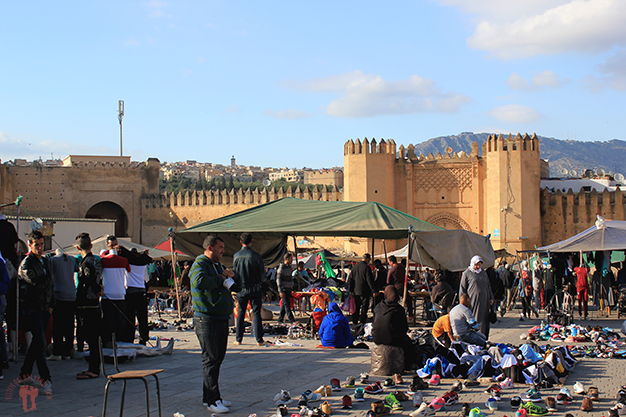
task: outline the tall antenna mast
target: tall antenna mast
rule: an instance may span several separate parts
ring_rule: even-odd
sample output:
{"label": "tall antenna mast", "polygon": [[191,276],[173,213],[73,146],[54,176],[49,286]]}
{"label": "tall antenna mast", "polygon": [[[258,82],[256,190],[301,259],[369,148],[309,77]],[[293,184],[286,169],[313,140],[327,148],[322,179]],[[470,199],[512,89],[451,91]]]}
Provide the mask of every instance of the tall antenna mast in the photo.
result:
{"label": "tall antenna mast", "polygon": [[120,127],[120,156],[123,156],[122,132],[122,121],[124,114],[124,101],[119,99],[118,104],[118,116]]}

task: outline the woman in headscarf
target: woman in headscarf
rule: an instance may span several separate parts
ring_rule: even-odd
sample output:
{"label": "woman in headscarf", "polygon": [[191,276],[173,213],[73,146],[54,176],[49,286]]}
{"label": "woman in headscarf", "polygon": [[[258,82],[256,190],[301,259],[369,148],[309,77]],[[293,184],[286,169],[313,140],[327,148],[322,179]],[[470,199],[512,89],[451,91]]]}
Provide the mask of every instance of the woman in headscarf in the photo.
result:
{"label": "woman in headscarf", "polygon": [[490,331],[489,315],[490,309],[494,299],[487,273],[482,268],[483,261],[481,257],[477,255],[471,258],[470,266],[463,272],[460,283],[459,296],[466,293],[470,298],[471,309],[474,317],[480,326],[480,332],[484,334],[488,340]]}

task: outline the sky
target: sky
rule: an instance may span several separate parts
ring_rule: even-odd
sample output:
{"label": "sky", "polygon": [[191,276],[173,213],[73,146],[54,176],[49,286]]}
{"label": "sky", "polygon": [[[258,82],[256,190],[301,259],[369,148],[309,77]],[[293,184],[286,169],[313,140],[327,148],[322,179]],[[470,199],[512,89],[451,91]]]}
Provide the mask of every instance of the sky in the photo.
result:
{"label": "sky", "polygon": [[268,167],[315,168],[343,166],[343,144],[349,139],[394,139],[398,146],[420,143],[430,138],[467,132],[522,133],[592,142],[626,138],[626,0],[547,0],[299,1],[198,1],[29,0],[0,2],[0,160],[54,158],[76,155],[120,155],[119,100],[124,100],[123,153],[140,162],[154,156],[165,162],[192,160],[224,164],[234,155],[238,164]]}

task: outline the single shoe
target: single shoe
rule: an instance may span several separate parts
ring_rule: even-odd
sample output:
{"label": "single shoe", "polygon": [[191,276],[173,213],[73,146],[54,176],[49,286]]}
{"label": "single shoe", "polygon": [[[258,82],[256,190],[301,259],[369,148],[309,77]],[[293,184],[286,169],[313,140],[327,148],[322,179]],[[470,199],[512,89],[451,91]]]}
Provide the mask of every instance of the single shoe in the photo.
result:
{"label": "single shoe", "polygon": [[444,394],[442,398],[444,399],[446,407],[447,406],[448,406],[456,404],[459,402],[459,397],[457,393],[452,391],[449,391]]}
{"label": "single shoe", "polygon": [[348,395],[344,395],[342,399],[342,409],[351,409],[353,408],[352,401],[351,397]]}
{"label": "single shoe", "polygon": [[517,409],[515,416],[518,417],[527,417],[528,414],[526,409],[521,407]]}
{"label": "single shoe", "polygon": [[615,406],[610,409],[610,411],[614,411],[616,415],[621,416],[622,416],[626,415],[626,405],[622,403],[618,402]]}
{"label": "single shoe", "polygon": [[207,405],[207,408],[210,412],[220,414],[229,412],[229,409],[223,404],[221,400],[217,400],[215,403]]}
{"label": "single shoe", "polygon": [[332,378],[330,381],[331,390],[334,391],[341,391],[341,389],[340,380],[336,378]]}
{"label": "single shoe", "polygon": [[478,408],[476,407],[477,408],[473,408],[470,410],[469,417],[485,417],[484,413]]}
{"label": "single shoe", "polygon": [[618,410],[613,407],[609,409],[609,417],[619,417],[619,410]]}
{"label": "single shoe", "polygon": [[480,384],[479,382],[474,379],[467,379],[463,381],[463,385],[466,387],[479,386]]}
{"label": "single shoe", "polygon": [[403,410],[403,407],[399,400],[397,399],[393,393],[391,393],[385,397],[385,403],[391,410],[392,411],[399,411]]}
{"label": "single shoe", "polygon": [[553,412],[557,411],[556,404],[557,406],[556,399],[553,397],[548,397],[545,399],[546,407],[549,410],[547,411]]}
{"label": "single shoe", "polygon": [[463,384],[460,380],[456,380],[452,386],[451,391],[458,393],[463,391],[464,386],[463,388]]}
{"label": "single shoe", "polygon": [[419,408],[411,413],[410,412],[410,416],[415,417],[426,417],[431,416],[435,414],[435,410],[430,407],[424,402],[419,406]]}
{"label": "single shoe", "polygon": [[538,402],[542,401],[542,398],[539,390],[535,388],[530,388],[522,397],[524,401],[534,402]]}
{"label": "single shoe", "polygon": [[392,377],[385,379],[384,384],[384,386],[389,387],[393,387],[395,386],[395,382],[394,381]]}
{"label": "single shoe", "polygon": [[[281,390],[281,392],[275,395],[274,400],[277,406],[278,405],[283,404],[288,404],[292,402],[292,400],[289,391],[285,390]],[[220,402],[221,404],[221,399]]]}
{"label": "single shoe", "polygon": [[411,394],[415,392],[424,390],[428,388],[429,386],[422,378],[417,375],[413,377],[413,380],[410,386],[408,391],[410,395]]}
{"label": "single shoe", "polygon": [[584,411],[588,412],[593,410],[593,406],[592,401],[589,397],[585,397],[582,401],[581,408],[579,408],[583,411]]}
{"label": "single shoe", "polygon": [[570,404],[573,400],[573,399],[568,388],[565,387],[561,389],[557,395],[556,399],[556,403],[559,405],[566,405]]}
{"label": "single shoe", "polygon": [[471,410],[471,405],[468,403],[464,403],[462,409],[462,416],[464,417],[468,417]]}
{"label": "single shoe", "polygon": [[490,411],[494,411],[498,409],[498,403],[494,398],[490,398],[486,401],[485,405]]}
{"label": "single shoe", "polygon": [[328,401],[324,401],[320,407],[321,411],[326,414],[329,415],[333,414],[332,413],[332,409]]}
{"label": "single shoe", "polygon": [[280,417],[285,417],[288,415],[288,411],[287,407],[283,404],[282,404],[277,407],[277,411],[275,415],[273,416]]}
{"label": "single shoe", "polygon": [[581,395],[585,394],[586,392],[584,385],[581,382],[577,381],[575,383],[573,387],[576,394]]}
{"label": "single shoe", "polygon": [[348,388],[354,388],[355,386],[355,377],[351,376],[349,376],[346,378],[345,387]]}
{"label": "single shoe", "polygon": [[396,385],[399,385],[404,383],[402,378],[400,374],[397,373],[392,376],[392,378],[393,380]]}
{"label": "single shoe", "polygon": [[543,416],[548,414],[548,410],[545,408],[531,402],[529,402],[522,405],[523,408],[526,409],[528,415],[533,416]]}
{"label": "single shoe", "polygon": [[46,358],[46,360],[51,361],[60,361],[62,360],[62,356],[60,355],[50,355],[50,356]]}
{"label": "single shoe", "polygon": [[331,395],[331,391],[332,391],[330,387],[325,385],[321,385],[319,388],[314,391],[314,392],[319,394],[323,397],[326,397]]}
{"label": "single shoe", "polygon": [[618,391],[616,399],[618,403],[626,404],[626,389],[624,389],[623,387]]}
{"label": "single shoe", "polygon": [[382,392],[383,392],[383,388],[379,381],[377,381],[372,383],[365,388],[365,392],[369,394],[376,394]]}
{"label": "single shoe", "polygon": [[44,381],[41,388],[42,389],[42,393],[47,396],[51,396],[52,394],[52,384],[50,380],[46,380],[48,381]]}
{"label": "single shoe", "polygon": [[492,386],[488,388],[485,392],[485,393],[489,394],[491,398],[493,398],[497,401],[501,401],[501,390],[498,384],[492,384]]}
{"label": "single shoe", "polygon": [[435,397],[431,402],[429,405],[429,407],[433,408],[435,411],[439,411],[445,408],[445,400],[441,397]]}
{"label": "single shoe", "polygon": [[382,400],[378,400],[371,403],[372,411],[378,416],[390,414],[390,409]]}
{"label": "single shoe", "polygon": [[364,372],[365,373],[361,373],[359,379],[360,377],[360,382],[363,384],[365,384],[369,382],[369,378],[368,374]]}
{"label": "single shoe", "polygon": [[593,386],[589,388],[588,393],[589,398],[593,401],[599,401],[599,391],[597,387]]}
{"label": "single shoe", "polygon": [[364,398],[365,391],[363,388],[359,387],[357,389],[356,387],[354,394],[354,398],[356,402],[361,402],[365,401]]}
{"label": "single shoe", "polygon": [[419,407],[423,401],[423,396],[422,392],[416,392],[412,394],[413,407]]}
{"label": "single shoe", "polygon": [[314,392],[310,390],[305,390],[307,391],[304,391],[302,395],[303,395],[307,398],[308,402],[314,402],[319,401],[322,399],[322,395],[320,393]]}
{"label": "single shoe", "polygon": [[439,375],[437,374],[433,374],[430,379],[428,383],[430,385],[435,386],[439,384],[441,379]]}
{"label": "single shoe", "polygon": [[512,408],[516,408],[520,406],[521,404],[521,398],[518,396],[513,396],[510,401],[511,406]]}
{"label": "single shoe", "polygon": [[239,341],[235,341],[234,340],[233,345],[240,345],[243,343]]}
{"label": "single shoe", "polygon": [[298,407],[307,407],[308,409],[308,399],[306,395],[304,394],[302,394],[298,402]]}
{"label": "single shoe", "polygon": [[265,346],[267,342],[263,340],[259,341],[257,341],[257,346]]}
{"label": "single shoe", "polygon": [[403,401],[408,401],[412,399],[406,394],[402,391],[397,390],[393,392],[393,393],[397,400],[402,402]]}
{"label": "single shoe", "polygon": [[503,389],[510,389],[514,388],[514,384],[512,380],[512,379],[507,377],[507,378],[500,383],[500,388]]}

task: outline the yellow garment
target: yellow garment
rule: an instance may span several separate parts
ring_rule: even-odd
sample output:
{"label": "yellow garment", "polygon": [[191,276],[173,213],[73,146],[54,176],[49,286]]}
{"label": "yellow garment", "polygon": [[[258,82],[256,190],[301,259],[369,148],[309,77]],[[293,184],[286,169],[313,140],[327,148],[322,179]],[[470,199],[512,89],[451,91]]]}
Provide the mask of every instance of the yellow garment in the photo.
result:
{"label": "yellow garment", "polygon": [[441,336],[445,333],[452,334],[452,330],[450,322],[449,315],[446,314],[436,320],[434,324],[432,329],[432,333],[435,338],[439,338]]}

